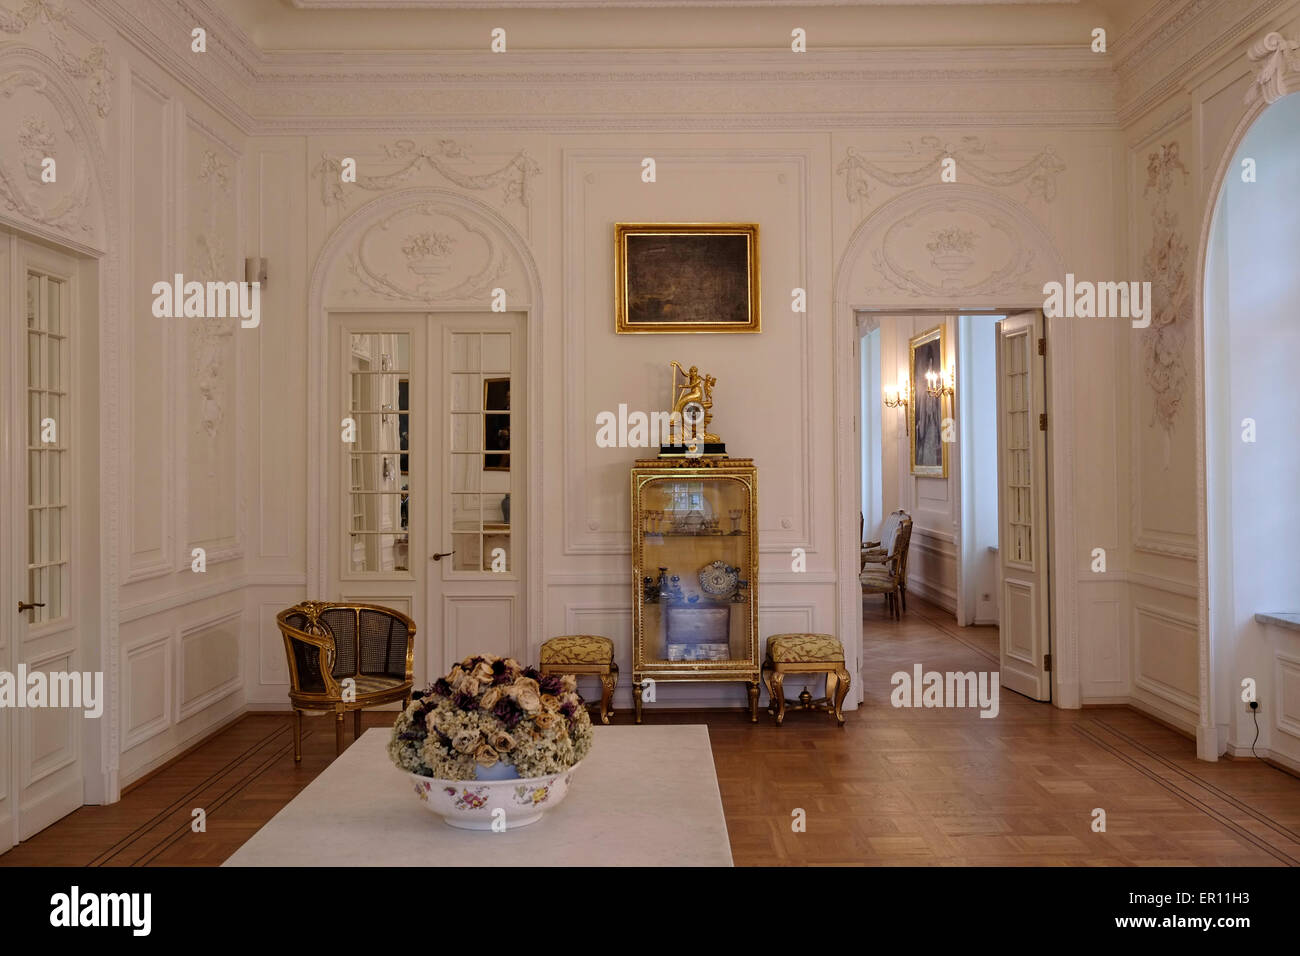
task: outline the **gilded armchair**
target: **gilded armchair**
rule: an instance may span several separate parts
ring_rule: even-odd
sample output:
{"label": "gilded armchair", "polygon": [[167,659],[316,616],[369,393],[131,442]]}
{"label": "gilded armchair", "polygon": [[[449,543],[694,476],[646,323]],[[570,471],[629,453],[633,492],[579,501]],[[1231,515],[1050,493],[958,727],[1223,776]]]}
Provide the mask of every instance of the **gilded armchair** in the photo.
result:
{"label": "gilded armchair", "polygon": [[323,712],[335,714],[336,753],[342,753],[344,737],[344,715],[350,710],[354,715],[354,738],[361,733],[361,709],[408,699],[412,688],[415,622],[401,612],[377,605],[307,601],[279,613],[276,618],[284,640],[290,677],[290,698],[295,714],[295,761],[300,762],[303,712]]}
{"label": "gilded armchair", "polygon": [[[865,569],[867,564],[887,564],[889,552],[889,545],[900,523],[904,520],[911,520],[905,509],[900,509],[887,515],[882,523],[880,533],[880,539],[871,541],[863,540],[861,551],[861,563],[860,570]],[[862,523],[860,515],[860,528]]]}
{"label": "gilded armchair", "polygon": [[905,598],[908,550],[912,531],[912,521],[910,517],[904,517],[899,524],[885,558],[885,562],[880,567],[866,567],[860,574],[860,583],[863,594],[881,594],[885,596],[886,607],[895,619],[901,619],[901,610],[906,611]]}

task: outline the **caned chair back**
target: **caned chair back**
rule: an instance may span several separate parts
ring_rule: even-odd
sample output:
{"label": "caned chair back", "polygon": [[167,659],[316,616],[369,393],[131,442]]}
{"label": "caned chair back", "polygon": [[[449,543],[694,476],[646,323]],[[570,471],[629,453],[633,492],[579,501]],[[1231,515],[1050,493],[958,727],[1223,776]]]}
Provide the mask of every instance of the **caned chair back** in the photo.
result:
{"label": "caned chair back", "polygon": [[371,604],[314,602],[309,601],[280,612],[276,619],[284,639],[290,674],[290,699],[309,698],[316,703],[334,701],[342,695],[342,681],[351,677],[356,683],[358,703],[370,688],[388,698],[404,697],[413,679],[413,656],[416,625],[412,619],[397,610]]}

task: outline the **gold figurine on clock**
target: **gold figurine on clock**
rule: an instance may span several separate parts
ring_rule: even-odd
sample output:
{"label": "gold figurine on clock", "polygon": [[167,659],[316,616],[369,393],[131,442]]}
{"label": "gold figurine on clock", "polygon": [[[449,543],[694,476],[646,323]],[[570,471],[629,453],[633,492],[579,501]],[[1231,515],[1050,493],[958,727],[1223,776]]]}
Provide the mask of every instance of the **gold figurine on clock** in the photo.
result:
{"label": "gold figurine on clock", "polygon": [[668,435],[661,450],[661,456],[678,455],[693,458],[704,456],[726,457],[725,445],[717,435],[710,432],[713,416],[712,388],[718,383],[714,376],[702,372],[694,364],[687,369],[675,360],[670,365],[670,393],[671,409],[668,425]]}

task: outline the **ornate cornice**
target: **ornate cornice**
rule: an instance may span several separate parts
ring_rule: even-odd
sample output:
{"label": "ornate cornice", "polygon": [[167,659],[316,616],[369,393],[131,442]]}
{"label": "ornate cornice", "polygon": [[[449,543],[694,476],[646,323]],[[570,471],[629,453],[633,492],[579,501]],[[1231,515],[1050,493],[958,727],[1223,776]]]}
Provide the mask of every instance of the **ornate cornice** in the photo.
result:
{"label": "ornate cornice", "polygon": [[1127,127],[1178,90],[1189,76],[1262,27],[1265,21],[1295,0],[1234,0],[1230,4],[1218,0],[1161,0],[1114,43],[1115,70],[1118,81],[1118,116],[1121,124]]}
{"label": "ornate cornice", "polygon": [[[537,51],[510,53],[508,61],[492,53],[262,51],[210,0],[105,0],[99,10],[136,46],[249,136],[339,131],[669,129],[822,129],[998,123],[1013,126],[1114,127],[1114,78],[1104,58],[1077,47],[927,48],[824,51],[806,61],[779,50]],[[209,27],[209,54],[189,54],[189,32],[196,23]],[[615,110],[608,105],[611,87],[633,103]],[[1006,109],[1008,87],[1024,90],[1014,109]]]}

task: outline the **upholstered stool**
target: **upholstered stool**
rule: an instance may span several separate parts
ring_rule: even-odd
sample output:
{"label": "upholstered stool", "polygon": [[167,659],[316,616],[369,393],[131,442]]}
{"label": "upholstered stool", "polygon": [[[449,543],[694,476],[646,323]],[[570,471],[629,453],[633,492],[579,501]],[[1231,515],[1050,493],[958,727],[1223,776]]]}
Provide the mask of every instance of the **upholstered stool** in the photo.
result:
{"label": "upholstered stool", "polygon": [[[786,708],[825,710],[831,713],[841,727],[845,724],[842,707],[850,685],[850,676],[845,666],[843,645],[833,636],[824,634],[793,633],[769,636],[762,675],[769,694],[769,713],[775,714],[777,727],[783,723]],[[814,700],[805,688],[797,700],[787,701],[784,696],[783,682],[786,674],[825,673],[825,697]]]}
{"label": "upholstered stool", "polygon": [[602,695],[600,705],[600,717],[602,724],[609,724],[613,718],[612,702],[613,694],[618,682],[619,670],[614,660],[612,640],[602,636],[590,635],[569,635],[552,638],[542,645],[540,657],[540,672],[543,676],[565,674],[599,676],[602,684]]}

